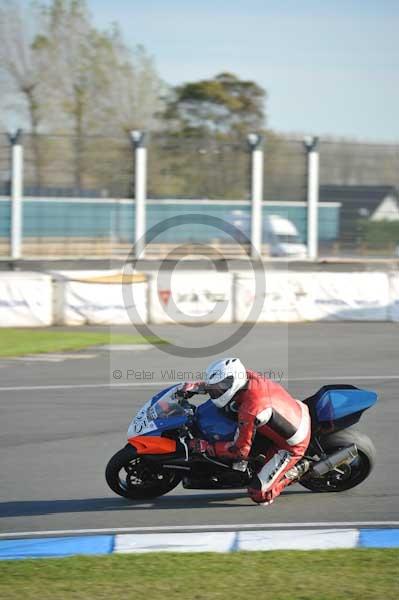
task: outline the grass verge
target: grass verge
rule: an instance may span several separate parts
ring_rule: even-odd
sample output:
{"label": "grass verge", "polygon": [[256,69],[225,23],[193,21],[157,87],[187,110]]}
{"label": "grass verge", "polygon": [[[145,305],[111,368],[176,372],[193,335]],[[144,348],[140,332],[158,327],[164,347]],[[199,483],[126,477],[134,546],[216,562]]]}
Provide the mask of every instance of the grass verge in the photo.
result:
{"label": "grass verge", "polygon": [[168,598],[190,600],[240,600],[251,597],[275,600],[397,600],[399,587],[399,549],[376,550],[358,549],[353,550],[254,552],[227,554],[153,554],[113,555],[101,557],[76,557],[63,559],[8,561],[0,562],[0,597],[9,600],[61,600],[77,599],[81,600],[124,599],[164,600]]}
{"label": "grass verge", "polygon": [[95,331],[91,332],[87,331],[72,331],[59,330],[55,328],[41,329],[9,328],[0,328],[0,357],[20,356],[30,354],[46,353],[85,349],[91,346],[109,344],[136,344],[149,343],[156,344],[165,343],[165,341],[155,336],[146,338],[139,335],[117,334]]}

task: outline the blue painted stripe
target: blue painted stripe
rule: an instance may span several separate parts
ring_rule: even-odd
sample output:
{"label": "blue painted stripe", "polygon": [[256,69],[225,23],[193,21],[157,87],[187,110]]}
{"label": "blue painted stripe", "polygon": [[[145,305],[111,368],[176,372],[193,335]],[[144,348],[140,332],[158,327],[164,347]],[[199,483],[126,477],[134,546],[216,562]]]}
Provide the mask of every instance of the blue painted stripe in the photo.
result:
{"label": "blue painted stripe", "polygon": [[[49,538],[29,539],[0,540],[0,559],[21,559],[32,558],[65,557],[75,555],[99,555],[110,554],[115,551],[116,535],[87,535],[85,536],[76,536]],[[399,548],[399,529],[361,529],[352,531],[359,531],[359,540],[357,546],[365,548]],[[235,531],[234,541],[229,549],[230,552],[240,550],[239,533]],[[152,533],[151,536],[141,535],[140,540],[143,544],[147,537],[151,537],[151,548],[156,551],[156,544],[154,545],[154,537]],[[260,532],[246,532],[246,537],[250,538],[253,534],[255,542]],[[274,536],[278,538],[278,530],[271,532],[267,532],[269,537]],[[317,534],[318,530],[307,530],[307,533]],[[305,542],[302,549],[309,549]],[[250,549],[258,549],[255,543]],[[330,530],[338,534],[341,530]],[[285,537],[290,530],[284,530]],[[190,545],[185,551],[192,550]],[[122,538],[127,536],[117,536]]]}
{"label": "blue painted stripe", "polygon": [[359,546],[369,548],[395,548],[399,547],[399,529],[360,529]]}
{"label": "blue painted stripe", "polygon": [[51,557],[62,557],[74,555],[91,555],[110,554],[113,550],[115,536],[111,535],[105,535],[101,536],[80,536],[34,539],[0,540],[0,559],[17,559],[28,558]]}

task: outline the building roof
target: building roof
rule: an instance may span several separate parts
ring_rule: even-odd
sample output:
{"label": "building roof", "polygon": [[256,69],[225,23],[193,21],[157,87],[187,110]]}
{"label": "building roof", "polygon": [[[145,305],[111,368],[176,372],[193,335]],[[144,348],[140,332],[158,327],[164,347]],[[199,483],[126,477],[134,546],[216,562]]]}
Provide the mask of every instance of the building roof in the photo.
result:
{"label": "building roof", "polygon": [[352,209],[366,209],[372,214],[388,196],[392,197],[399,201],[399,191],[396,187],[389,185],[320,185],[319,202],[340,202],[343,208]]}

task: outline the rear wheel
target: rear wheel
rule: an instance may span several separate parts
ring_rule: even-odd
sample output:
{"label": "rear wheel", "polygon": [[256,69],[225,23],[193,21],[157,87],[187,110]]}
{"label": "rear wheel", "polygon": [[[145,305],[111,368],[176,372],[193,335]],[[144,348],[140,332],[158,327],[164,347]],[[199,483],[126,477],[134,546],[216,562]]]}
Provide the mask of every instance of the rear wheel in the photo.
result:
{"label": "rear wheel", "polygon": [[343,448],[356,444],[358,451],[358,456],[348,465],[344,464],[331,471],[321,478],[313,477],[310,475],[299,481],[302,486],[314,492],[339,492],[351,489],[358,485],[366,479],[373,469],[375,458],[375,449],[373,444],[367,436],[355,430],[345,430],[330,435],[321,441],[321,445],[329,455]]}
{"label": "rear wheel", "polygon": [[148,499],[157,497],[166,494],[178,485],[181,480],[181,476],[173,470],[168,470],[147,461],[142,457],[138,455],[135,449],[129,443],[111,458],[107,465],[105,473],[106,480],[110,488],[117,494],[126,498],[133,499]]}

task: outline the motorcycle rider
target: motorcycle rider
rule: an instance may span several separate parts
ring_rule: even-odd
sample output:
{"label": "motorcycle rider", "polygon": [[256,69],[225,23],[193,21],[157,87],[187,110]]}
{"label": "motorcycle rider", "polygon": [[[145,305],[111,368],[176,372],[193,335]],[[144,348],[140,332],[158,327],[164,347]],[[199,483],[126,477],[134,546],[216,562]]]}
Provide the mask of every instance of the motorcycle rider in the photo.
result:
{"label": "motorcycle rider", "polygon": [[239,358],[225,358],[212,362],[206,370],[204,382],[185,383],[180,386],[179,394],[188,399],[196,394],[207,393],[218,408],[232,411],[238,413],[238,428],[233,442],[217,442],[213,444],[201,439],[192,440],[190,445],[193,452],[204,453],[211,457],[228,458],[239,461],[248,459],[254,438],[257,432],[272,442],[272,447],[263,455],[261,468],[251,481],[248,488],[248,494],[255,503],[269,505],[292,480],[284,476],[303,456],[309,444],[311,432],[311,423],[308,409],[305,404],[295,399],[280,385],[254,371],[245,368]]}

